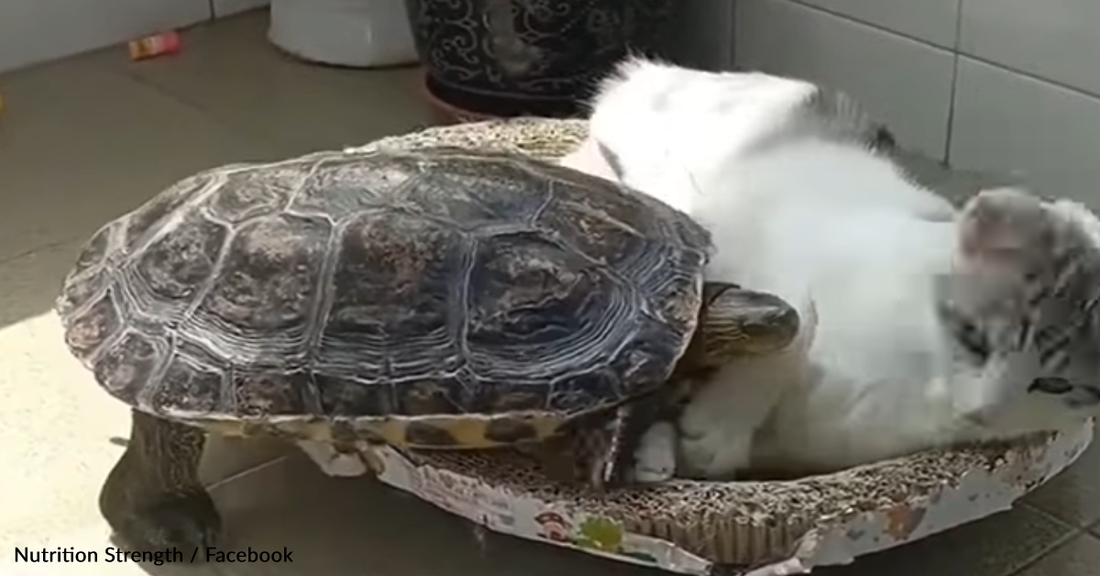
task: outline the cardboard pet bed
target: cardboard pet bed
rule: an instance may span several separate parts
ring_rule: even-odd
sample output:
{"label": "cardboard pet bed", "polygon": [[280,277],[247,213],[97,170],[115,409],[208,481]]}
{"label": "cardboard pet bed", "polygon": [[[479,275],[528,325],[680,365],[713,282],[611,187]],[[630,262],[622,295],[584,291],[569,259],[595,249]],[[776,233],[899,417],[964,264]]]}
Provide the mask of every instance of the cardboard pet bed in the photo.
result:
{"label": "cardboard pet bed", "polygon": [[[806,573],[815,566],[849,563],[857,556],[900,545],[1004,510],[1075,461],[1092,440],[1093,426],[1091,421],[1080,429],[1037,435],[1009,444],[986,445],[950,451],[931,451],[828,475],[783,482],[711,482],[675,481],[655,487],[626,489],[599,494],[550,483],[531,459],[514,451],[410,453],[363,444],[359,455],[339,455],[328,445],[303,441],[302,446],[330,475],[358,475],[373,470],[382,481],[492,530],[626,561],[691,575],[738,574],[757,576]],[[374,142],[370,147],[399,143],[403,146],[439,144],[513,150],[553,160],[573,150],[587,134],[584,121],[519,119],[440,127]]]}

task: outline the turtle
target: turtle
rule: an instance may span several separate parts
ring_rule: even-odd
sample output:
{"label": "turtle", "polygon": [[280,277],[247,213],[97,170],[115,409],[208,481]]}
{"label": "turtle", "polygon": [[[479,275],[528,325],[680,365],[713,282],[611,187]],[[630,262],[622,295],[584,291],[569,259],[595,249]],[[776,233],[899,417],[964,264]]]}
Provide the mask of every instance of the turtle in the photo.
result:
{"label": "turtle", "polygon": [[631,443],[644,427],[624,424],[669,386],[677,370],[695,373],[742,354],[763,354],[786,347],[798,330],[798,312],[780,298],[730,284],[705,282],[704,269],[713,250],[709,233],[686,215],[649,196],[595,176],[516,152],[431,146],[321,152],[277,162],[227,165],[187,177],[96,231],[83,246],[55,304],[68,348],[108,393],[131,407],[132,430],[127,448],[104,482],[99,502],[101,512],[120,540],[136,550],[212,546],[222,529],[218,512],[196,475],[207,433],[319,440],[353,451],[358,441],[388,444],[400,450],[479,449],[544,442],[568,432],[612,435],[591,458],[603,487],[622,485]]}

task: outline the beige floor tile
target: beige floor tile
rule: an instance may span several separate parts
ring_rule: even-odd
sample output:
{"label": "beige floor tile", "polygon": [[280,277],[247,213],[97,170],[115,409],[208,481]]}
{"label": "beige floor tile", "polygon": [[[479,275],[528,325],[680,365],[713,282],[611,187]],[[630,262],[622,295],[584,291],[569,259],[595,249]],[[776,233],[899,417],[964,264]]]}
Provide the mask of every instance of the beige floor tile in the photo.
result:
{"label": "beige floor tile", "polygon": [[315,150],[362,144],[374,139],[426,125],[425,111],[416,92],[417,69],[363,70],[311,65],[284,55],[266,40],[267,14],[261,11],[248,13],[210,26],[201,26],[188,31],[184,37],[185,49],[178,56],[113,67],[180,100],[203,110],[225,125],[276,143],[283,154],[292,155]]}
{"label": "beige floor tile", "polygon": [[1074,525],[1084,527],[1100,520],[1100,447],[1094,444],[1068,469],[1031,494],[1025,497],[1024,501],[1045,511],[1058,518]]}
{"label": "beige floor tile", "polygon": [[928,538],[909,545],[860,558],[853,565],[814,570],[814,576],[1001,576],[1007,576],[1053,547],[1072,533],[1071,527],[1025,507],[1018,508]]}
{"label": "beige floor tile", "polygon": [[1088,535],[1082,535],[1071,540],[1053,551],[1048,555],[1013,576],[1094,576],[1100,572],[1100,540]]}
{"label": "beige floor tile", "polygon": [[197,170],[232,161],[269,157],[274,153],[256,140],[235,133],[214,123],[200,112],[169,99],[155,89],[121,75],[103,70],[101,53],[5,75],[0,78],[5,103],[0,122],[0,262],[40,246],[85,237],[105,221],[137,205],[176,180]]}

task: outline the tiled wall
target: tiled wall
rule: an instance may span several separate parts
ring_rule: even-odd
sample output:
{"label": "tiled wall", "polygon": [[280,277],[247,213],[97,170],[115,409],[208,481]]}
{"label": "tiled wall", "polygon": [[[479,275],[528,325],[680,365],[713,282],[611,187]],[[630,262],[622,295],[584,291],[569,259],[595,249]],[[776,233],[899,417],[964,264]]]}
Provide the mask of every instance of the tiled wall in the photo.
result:
{"label": "tiled wall", "polygon": [[855,95],[874,113],[889,122],[903,142],[961,167],[1014,172],[1044,195],[1076,198],[1100,210],[1100,0],[781,0],[736,0],[733,59],[738,67],[802,77],[843,89]]}
{"label": "tiled wall", "polygon": [[674,62],[690,67],[714,70],[729,69],[732,65],[733,48],[732,44],[735,3],[731,0],[674,0],[669,33],[666,37],[667,44],[660,47],[665,55]]}

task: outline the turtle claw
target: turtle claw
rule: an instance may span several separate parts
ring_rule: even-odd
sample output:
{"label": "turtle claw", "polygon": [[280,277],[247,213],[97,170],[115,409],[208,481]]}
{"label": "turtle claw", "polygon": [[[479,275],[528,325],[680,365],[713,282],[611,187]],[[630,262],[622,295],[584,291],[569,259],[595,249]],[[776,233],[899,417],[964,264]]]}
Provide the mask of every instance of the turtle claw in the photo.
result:
{"label": "turtle claw", "polygon": [[635,470],[638,464],[637,459],[644,447],[639,444],[646,429],[645,424],[652,415],[649,404],[636,404],[619,407],[613,420],[600,427],[592,427],[583,434],[583,442],[576,449],[584,481],[591,489],[602,490],[622,487],[635,480]]}
{"label": "turtle claw", "polygon": [[535,449],[535,454],[549,480],[601,490],[626,483],[627,477],[623,470],[629,470],[629,463],[624,462],[624,453],[616,448],[617,438],[615,427],[592,425],[579,426],[545,442]]}
{"label": "turtle claw", "polygon": [[[121,544],[134,551],[151,552],[174,548],[186,553],[196,549],[203,550],[216,544],[221,535],[221,519],[210,496],[204,492],[196,492],[187,495],[177,496],[139,512],[127,514],[125,518],[112,519],[109,515],[108,522],[114,527]],[[196,554],[196,560],[204,558],[205,554]]]}

